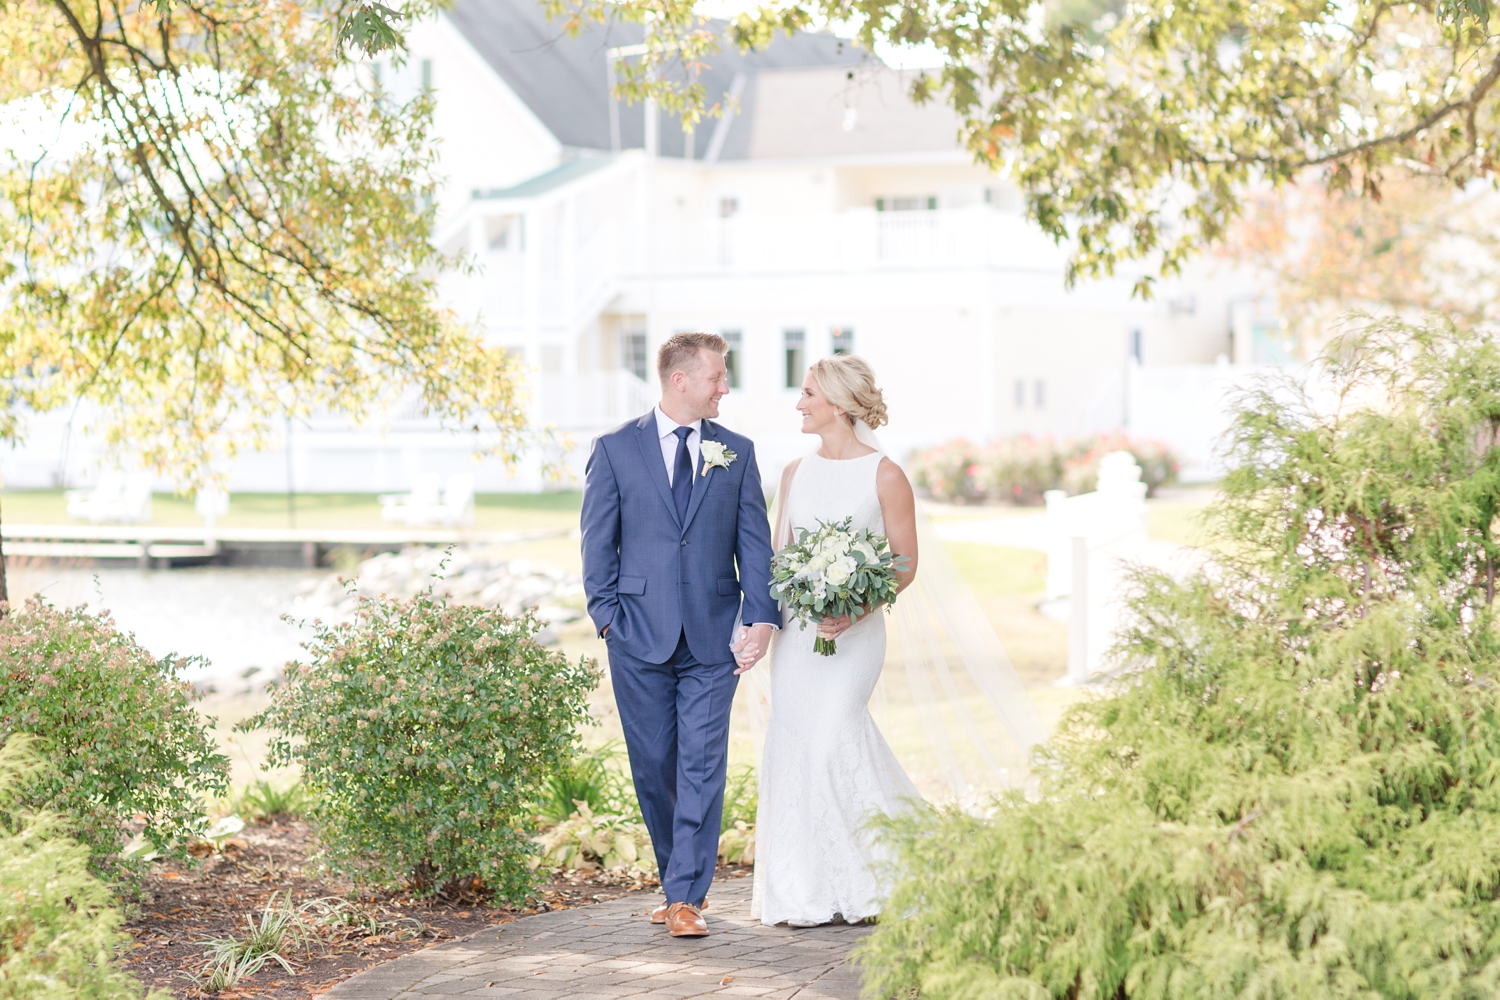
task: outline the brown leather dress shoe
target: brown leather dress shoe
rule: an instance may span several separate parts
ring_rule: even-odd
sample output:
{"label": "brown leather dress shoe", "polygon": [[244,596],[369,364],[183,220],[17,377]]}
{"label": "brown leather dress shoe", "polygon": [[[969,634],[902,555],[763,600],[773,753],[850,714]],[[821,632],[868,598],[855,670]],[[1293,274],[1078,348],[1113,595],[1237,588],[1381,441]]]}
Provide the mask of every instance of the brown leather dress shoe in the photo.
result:
{"label": "brown leather dress shoe", "polygon": [[664,902],[651,911],[650,915],[651,923],[656,924],[665,924],[669,907],[668,903]]}
{"label": "brown leather dress shoe", "polygon": [[676,902],[668,907],[665,917],[665,921],[670,937],[702,937],[708,935],[708,930],[698,907],[686,902]]}

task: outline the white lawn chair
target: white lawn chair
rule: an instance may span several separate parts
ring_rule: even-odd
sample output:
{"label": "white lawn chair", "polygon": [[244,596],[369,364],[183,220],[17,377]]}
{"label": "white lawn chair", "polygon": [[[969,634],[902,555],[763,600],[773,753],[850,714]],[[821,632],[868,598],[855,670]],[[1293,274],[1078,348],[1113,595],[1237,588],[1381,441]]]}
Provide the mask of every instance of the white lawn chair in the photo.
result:
{"label": "white lawn chair", "polygon": [[143,474],[128,475],[115,471],[102,474],[97,485],[89,490],[66,491],[67,511],[70,516],[95,523],[144,523],[152,520],[151,478]]}
{"label": "white lawn chair", "polygon": [[472,523],[474,514],[474,477],[468,474],[456,474],[449,477],[443,496],[438,522],[447,525],[455,525]]}
{"label": "white lawn chair", "polygon": [[387,521],[412,525],[429,523],[440,506],[440,477],[434,473],[425,473],[418,476],[410,493],[381,495],[377,498],[382,505],[382,516]]}
{"label": "white lawn chair", "polygon": [[212,536],[217,518],[227,515],[229,508],[229,495],[227,491],[215,488],[205,488],[198,492],[195,499],[195,511],[204,518],[207,532]]}

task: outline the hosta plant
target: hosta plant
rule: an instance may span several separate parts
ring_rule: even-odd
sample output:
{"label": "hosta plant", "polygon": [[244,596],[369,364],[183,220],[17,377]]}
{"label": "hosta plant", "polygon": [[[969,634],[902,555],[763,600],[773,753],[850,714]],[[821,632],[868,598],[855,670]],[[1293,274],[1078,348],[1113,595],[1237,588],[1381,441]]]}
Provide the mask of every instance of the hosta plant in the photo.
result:
{"label": "hosta plant", "polygon": [[1500,995],[1500,640],[1494,606],[1500,539],[1500,347],[1486,337],[1386,323],[1335,344],[1311,385],[1271,384],[1243,400],[1228,439],[1230,468],[1211,522],[1221,544],[1204,556],[1206,567],[1182,580],[1142,571],[1116,653],[1126,673],[1115,687],[1070,709],[1045,751],[1036,795],[1004,797],[983,819],[957,812],[914,814],[887,829],[899,873],[886,913],[863,954],[872,994],[950,1000],[990,997],[1161,1000],[1172,998],[1479,998]]}
{"label": "hosta plant", "polygon": [[718,857],[724,864],[753,864],[755,859],[755,826],[743,820],[737,820],[721,833],[718,848]]}
{"label": "hosta plant", "polygon": [[241,726],[271,728],[270,766],[299,765],[309,798],[308,815],[318,831],[328,863],[356,878],[379,884],[405,884],[427,895],[448,886],[475,890],[481,885],[502,899],[523,899],[535,874],[530,826],[546,780],[576,755],[579,727],[587,720],[587,696],[598,680],[591,660],[571,662],[534,641],[540,625],[530,611],[516,618],[492,609],[446,603],[425,592],[407,600],[361,598],[355,618],[340,624],[315,623],[305,663],[290,664],[267,709]]}
{"label": "hosta plant", "polygon": [[227,759],[219,753],[205,720],[195,711],[193,687],[179,677],[188,661],[152,655],[104,614],[91,614],[83,608],[59,609],[35,599],[0,620],[0,739],[18,731],[37,735],[53,767],[26,785],[22,795],[26,806],[66,814],[75,837],[90,848],[97,868],[119,854],[131,824],[144,824],[139,836],[160,851],[179,852],[206,827],[201,800],[227,791]]}
{"label": "hosta plant", "polygon": [[540,864],[547,869],[571,871],[606,871],[638,877],[656,877],[657,867],[649,835],[644,824],[630,817],[618,814],[595,814],[586,801],[578,800],[575,812],[566,820],[536,838],[541,853]]}

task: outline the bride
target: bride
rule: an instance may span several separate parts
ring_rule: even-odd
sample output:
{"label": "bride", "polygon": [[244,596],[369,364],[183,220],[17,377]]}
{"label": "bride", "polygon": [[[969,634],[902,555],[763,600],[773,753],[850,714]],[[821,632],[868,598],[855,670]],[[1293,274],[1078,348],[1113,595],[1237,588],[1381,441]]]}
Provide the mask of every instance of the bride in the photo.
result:
{"label": "bride", "polygon": [[[854,624],[848,618],[824,619],[815,629],[792,622],[777,635],[770,657],[771,708],[760,775],[753,912],[767,925],[813,926],[839,919],[853,923],[879,914],[883,889],[874,873],[881,855],[866,830],[870,817],[909,809],[922,798],[877,727],[867,706],[885,664],[886,616],[873,607]],[[819,448],[784,469],[776,505],[775,548],[786,546],[797,530],[853,517],[853,527],[887,535],[893,553],[908,558],[899,589],[910,586],[919,566],[914,492],[901,468],[876,448],[871,430],[886,422],[886,409],[871,366],[858,356],[832,356],[809,368],[797,407],[802,416],[802,432],[819,436]],[[837,653],[826,657],[813,651],[815,637],[837,638]]]}

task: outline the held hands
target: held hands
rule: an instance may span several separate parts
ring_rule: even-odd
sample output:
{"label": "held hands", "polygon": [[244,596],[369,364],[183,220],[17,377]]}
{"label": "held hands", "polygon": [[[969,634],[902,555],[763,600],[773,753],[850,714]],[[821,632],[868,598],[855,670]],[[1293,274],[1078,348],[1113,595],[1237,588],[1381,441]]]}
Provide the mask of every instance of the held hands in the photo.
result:
{"label": "held hands", "polygon": [[748,626],[742,626],[736,640],[730,647],[735,656],[737,666],[734,674],[739,675],[751,670],[767,652],[773,629],[769,624],[757,624]]}

